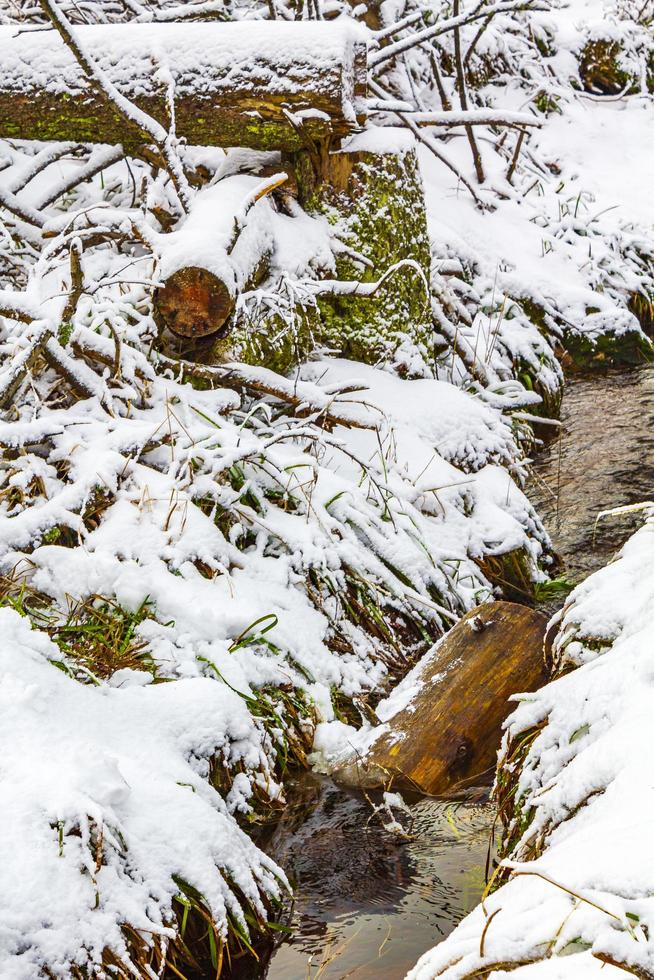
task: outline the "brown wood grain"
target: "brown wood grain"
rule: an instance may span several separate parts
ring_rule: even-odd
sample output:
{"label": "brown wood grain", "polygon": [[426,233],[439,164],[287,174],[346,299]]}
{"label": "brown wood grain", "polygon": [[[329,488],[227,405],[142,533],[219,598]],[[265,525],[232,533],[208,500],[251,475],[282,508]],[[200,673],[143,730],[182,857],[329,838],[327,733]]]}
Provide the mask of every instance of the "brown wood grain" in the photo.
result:
{"label": "brown wood grain", "polygon": [[389,721],[389,728],[373,745],[365,757],[345,766],[335,776],[350,784],[369,786],[391,784],[437,796],[456,795],[473,786],[488,784],[492,780],[504,721],[513,707],[508,697],[517,692],[532,692],[547,680],[544,665],[543,646],[547,624],[547,618],[529,607],[507,602],[499,602],[478,607],[463,618],[424,659],[420,675],[424,685],[409,705]]}

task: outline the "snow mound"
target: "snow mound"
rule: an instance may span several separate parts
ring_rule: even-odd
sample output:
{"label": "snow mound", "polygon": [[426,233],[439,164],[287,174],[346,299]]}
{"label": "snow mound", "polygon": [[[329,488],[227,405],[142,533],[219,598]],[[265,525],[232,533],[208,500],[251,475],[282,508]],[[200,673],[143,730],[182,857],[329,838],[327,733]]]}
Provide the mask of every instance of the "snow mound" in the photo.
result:
{"label": "snow mound", "polygon": [[80,684],[55,666],[61,655],[58,647],[13,610],[0,609],[0,739],[4,748],[0,786],[0,855],[4,882],[0,900],[0,973],[5,980],[33,980],[46,966],[57,976],[67,975],[73,964],[79,969],[98,968],[107,952],[128,965],[130,955],[122,925],[138,930],[154,944],[164,944],[174,936],[174,903],[182,888],[190,886],[200,893],[222,936],[226,937],[228,913],[245,926],[242,908],[248,903],[262,919],[266,916],[265,898],[278,898],[285,876],[240,829],[207,777],[212,760],[226,751],[233,762],[260,738],[244,701],[225,686],[200,677],[175,683],[97,687]]}

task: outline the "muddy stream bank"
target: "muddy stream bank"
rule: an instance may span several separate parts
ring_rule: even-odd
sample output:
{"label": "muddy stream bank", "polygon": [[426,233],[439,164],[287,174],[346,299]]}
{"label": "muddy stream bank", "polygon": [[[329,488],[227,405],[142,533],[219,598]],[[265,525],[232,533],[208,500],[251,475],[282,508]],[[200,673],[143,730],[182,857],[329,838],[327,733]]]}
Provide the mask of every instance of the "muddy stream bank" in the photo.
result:
{"label": "muddy stream bank", "polygon": [[[243,976],[280,980],[400,980],[424,951],[445,937],[478,901],[483,889],[495,810],[486,802],[444,802],[425,799],[412,802],[406,839],[384,829],[380,820],[371,818],[371,804],[361,793],[337,787],[330,779],[304,772],[289,787],[289,804],[265,847],[286,870],[295,887],[295,900],[284,918],[291,931],[260,971]],[[654,476],[654,366],[569,380],[565,388],[559,436],[535,454],[528,494],[542,516],[562,564],[557,573],[575,584],[607,562],[641,520],[638,515],[607,518],[595,525],[597,512],[651,498]],[[545,605],[551,614],[564,601],[562,597]]]}

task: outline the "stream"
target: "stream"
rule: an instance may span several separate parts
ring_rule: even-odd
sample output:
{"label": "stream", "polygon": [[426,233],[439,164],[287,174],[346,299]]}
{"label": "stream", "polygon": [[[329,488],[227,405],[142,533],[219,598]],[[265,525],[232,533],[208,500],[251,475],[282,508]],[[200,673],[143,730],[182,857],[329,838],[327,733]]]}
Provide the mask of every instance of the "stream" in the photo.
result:
{"label": "stream", "polygon": [[[445,937],[478,901],[482,891],[495,811],[489,803],[451,803],[426,799],[411,803],[406,838],[386,830],[378,818],[371,819],[371,802],[360,793],[338,787],[328,778],[302,772],[288,788],[289,804],[265,848],[285,868],[295,887],[295,904],[288,909],[287,923],[291,931],[258,976],[273,980],[400,980],[423,952]],[[638,514],[603,519],[595,528],[596,512],[651,498],[654,477],[654,365],[585,378],[577,376],[567,380],[559,435],[535,454],[527,493],[543,518],[563,567],[557,572],[575,584],[606,563],[643,518]],[[562,596],[544,606],[550,614],[563,603]]]}
{"label": "stream", "polygon": [[651,499],[654,491],[654,364],[639,368],[618,370],[602,375],[567,379],[562,407],[560,434],[535,456],[526,492],[541,516],[563,565],[562,572],[575,585],[607,563],[642,522],[643,514],[612,516],[596,521],[598,512]]}

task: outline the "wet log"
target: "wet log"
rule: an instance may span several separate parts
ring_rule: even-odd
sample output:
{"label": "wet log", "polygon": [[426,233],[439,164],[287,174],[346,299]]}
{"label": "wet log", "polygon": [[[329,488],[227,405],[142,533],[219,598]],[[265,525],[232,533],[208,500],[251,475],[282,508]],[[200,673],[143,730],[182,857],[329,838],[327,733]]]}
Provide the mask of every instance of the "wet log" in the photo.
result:
{"label": "wet log", "polygon": [[436,796],[464,796],[471,788],[492,783],[503,722],[513,708],[508,697],[517,692],[532,692],[546,681],[544,652],[547,618],[530,608],[509,602],[496,602],[478,607],[463,618],[422,660],[408,681],[418,689],[406,706],[380,727],[380,733],[365,754],[341,764],[333,774],[334,778],[349,785],[371,788],[391,785]]}
{"label": "wet log", "polygon": [[[160,123],[168,128],[171,96],[174,100],[176,133],[190,144],[297,150],[311,141],[344,136],[358,129],[365,113],[367,61],[365,38],[355,24],[315,22],[142,24],[88,26],[75,28],[81,45],[119,91]],[[14,27],[0,27],[0,137],[116,144],[129,148],[143,143],[143,133],[95,92],[72,54],[54,29],[17,33]]]}

